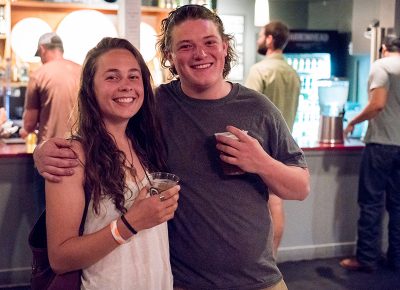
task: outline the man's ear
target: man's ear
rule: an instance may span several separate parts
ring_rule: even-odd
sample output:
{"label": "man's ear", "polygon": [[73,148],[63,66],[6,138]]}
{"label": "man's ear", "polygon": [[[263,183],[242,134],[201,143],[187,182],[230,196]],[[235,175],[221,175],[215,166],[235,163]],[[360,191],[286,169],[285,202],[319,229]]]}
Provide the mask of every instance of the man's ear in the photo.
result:
{"label": "man's ear", "polygon": [[274,49],[274,39],[272,35],[271,34],[267,36],[266,36],[265,40],[266,44],[267,47],[271,47],[271,45]]}
{"label": "man's ear", "polygon": [[42,56],[44,53],[46,48],[42,45],[40,45],[39,48],[39,56]]}
{"label": "man's ear", "polygon": [[228,47],[229,45],[227,41],[223,41],[223,47],[225,58],[228,54]]}

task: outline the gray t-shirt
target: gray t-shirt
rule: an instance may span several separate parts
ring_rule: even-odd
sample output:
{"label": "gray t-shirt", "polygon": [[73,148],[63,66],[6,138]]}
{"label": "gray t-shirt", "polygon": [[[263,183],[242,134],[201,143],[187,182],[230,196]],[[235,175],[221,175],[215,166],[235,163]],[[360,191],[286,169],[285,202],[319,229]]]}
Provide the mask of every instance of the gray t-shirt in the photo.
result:
{"label": "gray t-shirt", "polygon": [[271,221],[266,203],[268,196],[266,186],[257,175],[249,174],[231,177],[224,176],[220,170],[218,153],[215,147],[214,133],[226,131],[225,127],[229,124],[248,131],[248,134],[258,139],[266,151],[273,157],[287,164],[306,167],[303,153],[293,139],[281,114],[275,106],[261,94],[237,84],[233,84],[232,90],[226,97],[216,100],[200,100],[191,98],[182,93],[179,80],[159,87],[156,94],[167,148],[167,163],[170,170],[181,178],[181,188],[179,205],[174,218],[169,223],[169,230],[171,261],[175,286],[191,289],[259,289],[269,287],[275,284],[282,278],[272,254],[272,232]]}
{"label": "gray t-shirt", "polygon": [[388,92],[387,102],[383,110],[374,118],[369,121],[367,132],[365,138],[365,143],[375,143],[389,145],[395,145],[400,146],[400,64],[400,56],[395,56],[391,57],[385,57],[374,62],[371,67],[369,78],[369,90],[381,87],[385,87]]}

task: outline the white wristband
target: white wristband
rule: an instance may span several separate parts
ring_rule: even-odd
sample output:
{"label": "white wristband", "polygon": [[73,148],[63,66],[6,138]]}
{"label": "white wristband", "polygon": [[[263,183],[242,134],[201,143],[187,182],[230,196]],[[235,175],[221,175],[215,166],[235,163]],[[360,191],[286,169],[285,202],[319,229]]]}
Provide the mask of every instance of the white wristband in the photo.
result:
{"label": "white wristband", "polygon": [[110,225],[111,233],[115,241],[120,245],[127,243],[128,241],[123,238],[120,234],[117,227],[117,220],[115,220],[110,223]]}

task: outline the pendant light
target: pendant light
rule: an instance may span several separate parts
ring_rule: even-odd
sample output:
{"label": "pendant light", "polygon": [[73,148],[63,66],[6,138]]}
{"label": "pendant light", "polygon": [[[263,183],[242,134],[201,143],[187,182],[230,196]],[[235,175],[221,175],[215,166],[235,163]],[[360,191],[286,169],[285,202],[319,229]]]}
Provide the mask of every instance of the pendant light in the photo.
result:
{"label": "pendant light", "polygon": [[254,20],[254,25],[260,27],[264,26],[266,24],[270,21],[269,14],[269,1],[267,0],[255,0]]}

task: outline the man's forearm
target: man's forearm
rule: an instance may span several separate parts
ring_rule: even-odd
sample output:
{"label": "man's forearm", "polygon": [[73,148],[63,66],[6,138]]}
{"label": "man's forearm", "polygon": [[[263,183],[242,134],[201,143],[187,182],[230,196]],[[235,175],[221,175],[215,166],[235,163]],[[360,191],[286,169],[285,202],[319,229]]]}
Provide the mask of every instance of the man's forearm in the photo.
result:
{"label": "man's forearm", "polygon": [[381,108],[376,108],[372,106],[369,104],[355,117],[348,123],[353,126],[354,126],[357,124],[367,120],[370,120],[377,116],[381,110]]}

